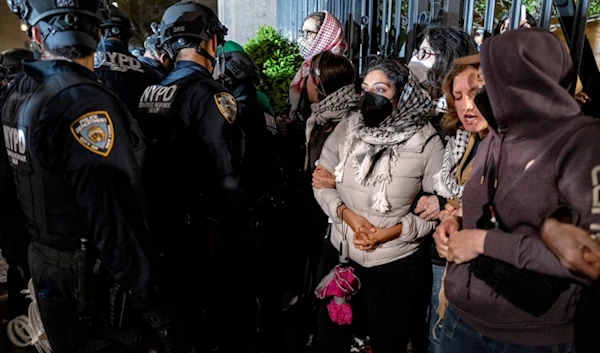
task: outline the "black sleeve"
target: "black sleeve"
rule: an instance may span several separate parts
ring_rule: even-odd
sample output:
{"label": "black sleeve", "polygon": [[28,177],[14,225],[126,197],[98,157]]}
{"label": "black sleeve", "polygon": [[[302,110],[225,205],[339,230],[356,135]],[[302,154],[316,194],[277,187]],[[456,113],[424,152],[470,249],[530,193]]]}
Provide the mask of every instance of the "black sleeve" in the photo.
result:
{"label": "black sleeve", "polygon": [[[67,107],[62,104],[52,104],[53,110],[47,107],[43,116],[54,117],[62,117],[62,123],[52,125],[57,131],[48,131],[48,142],[58,151],[62,151],[62,167],[65,177],[72,185],[83,216],[93,235],[93,242],[99,251],[103,265],[119,284],[128,290],[135,305],[142,311],[152,310],[155,304],[156,293],[151,277],[149,260],[140,244],[140,240],[149,236],[139,196],[136,191],[140,181],[140,173],[129,139],[130,134],[129,129],[131,117],[114,96],[110,95],[94,86],[79,87],[76,95],[87,98],[78,100],[78,104]],[[66,102],[73,101],[72,92],[66,91],[54,98],[52,102]],[[88,142],[95,137],[103,142],[92,145]]]}
{"label": "black sleeve", "polygon": [[198,113],[198,134],[206,145],[217,172],[218,188],[216,200],[218,221],[225,236],[235,238],[246,235],[240,233],[247,232],[247,224],[245,208],[245,200],[241,186],[241,167],[243,136],[238,124],[234,124],[237,108],[237,103],[231,94],[224,92],[219,92],[215,94],[203,94],[203,106]]}
{"label": "black sleeve", "polygon": [[0,241],[0,248],[4,257],[10,262],[19,266],[28,275],[27,248],[31,238],[27,230],[25,218],[19,205],[17,194],[12,171],[5,147],[4,134],[0,134],[0,201]]}
{"label": "black sleeve", "polygon": [[[12,171],[5,146],[4,134],[0,132],[0,236],[0,248],[4,257],[21,268],[27,276],[29,275],[27,255],[27,248],[31,238],[26,227],[26,220],[19,204],[16,188]],[[9,93],[8,89],[3,91],[0,97],[0,118],[2,115],[2,108]],[[13,82],[13,88],[22,77],[22,74],[19,75]]]}

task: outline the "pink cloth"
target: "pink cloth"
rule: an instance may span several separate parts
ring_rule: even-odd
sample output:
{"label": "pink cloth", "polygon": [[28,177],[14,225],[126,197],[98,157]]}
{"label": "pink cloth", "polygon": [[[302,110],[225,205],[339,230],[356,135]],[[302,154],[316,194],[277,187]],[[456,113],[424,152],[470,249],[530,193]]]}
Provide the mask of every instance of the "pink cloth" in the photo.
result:
{"label": "pink cloth", "polygon": [[310,50],[304,61],[292,81],[290,87],[289,96],[291,107],[289,118],[295,120],[295,114],[299,104],[301,92],[304,85],[305,79],[308,75],[312,58],[316,55],[327,50],[331,51],[335,54],[342,55],[346,52],[347,44],[343,34],[343,27],[338,19],[327,11],[323,11],[326,15],[323,23],[311,46]]}
{"label": "pink cloth", "polygon": [[352,324],[352,309],[348,301],[349,297],[357,293],[361,286],[360,281],[354,274],[354,268],[348,266],[338,265],[320,282],[315,291],[317,298],[322,299],[333,296],[333,298],[327,307],[331,320],[339,325]]}

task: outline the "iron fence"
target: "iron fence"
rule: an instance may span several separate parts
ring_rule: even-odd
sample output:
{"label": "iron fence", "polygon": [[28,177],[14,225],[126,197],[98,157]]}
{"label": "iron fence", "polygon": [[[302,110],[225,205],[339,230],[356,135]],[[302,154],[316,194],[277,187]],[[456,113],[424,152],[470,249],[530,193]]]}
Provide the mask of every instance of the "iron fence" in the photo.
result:
{"label": "iron fence", "polygon": [[[281,33],[292,40],[296,40],[306,16],[313,12],[327,10],[342,22],[349,45],[347,56],[357,64],[360,72],[367,65],[370,59],[378,55],[386,56],[391,55],[406,59],[410,56],[415,48],[418,31],[428,25],[439,23],[460,26],[469,33],[473,32],[475,14],[474,9],[475,0],[278,0],[278,12],[277,26]],[[584,30],[587,18],[589,0],[579,0],[576,7],[574,0],[541,0],[540,16],[538,20],[539,27],[549,28],[553,5],[570,49],[576,71],[573,79],[575,83],[578,73],[582,77],[590,77],[598,71],[591,47]],[[495,10],[496,0],[486,0],[486,9],[483,18],[483,30],[490,35],[495,25]],[[512,0],[510,15],[511,30],[518,27],[520,18],[522,0]]]}

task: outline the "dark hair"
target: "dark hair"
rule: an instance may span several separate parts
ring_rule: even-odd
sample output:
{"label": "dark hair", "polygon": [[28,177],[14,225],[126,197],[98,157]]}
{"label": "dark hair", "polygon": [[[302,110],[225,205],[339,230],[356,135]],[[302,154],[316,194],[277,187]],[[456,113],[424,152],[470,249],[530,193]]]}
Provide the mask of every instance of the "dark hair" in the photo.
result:
{"label": "dark hair", "polygon": [[[314,56],[311,62],[309,74],[312,79],[319,77],[322,89],[328,95],[345,86],[353,84],[355,82],[356,72],[351,62],[343,56],[334,54],[330,51],[324,51]],[[319,93],[320,99],[326,98]]]}
{"label": "dark hair", "polygon": [[[77,59],[86,58],[94,54],[95,48],[91,48],[87,46],[82,45],[66,46],[62,46],[50,49],[42,42],[42,50],[49,53],[54,56],[61,57],[71,60]],[[94,23],[90,23],[83,27],[81,31],[86,33],[92,37],[96,37],[98,33],[99,26]],[[41,24],[37,24],[36,27],[40,34],[44,33]]]}
{"label": "dark hair", "polygon": [[477,53],[477,45],[472,37],[461,28],[452,26],[436,25],[427,28],[424,34],[424,39],[428,39],[430,46],[436,56],[434,65],[428,73],[429,82],[434,91],[432,92],[435,97],[440,97],[442,94],[442,87],[445,76],[450,70],[455,59],[461,57]]}
{"label": "dark hair", "polygon": [[311,18],[315,20],[317,25],[317,32],[319,32],[325,20],[326,15],[325,12],[314,12],[310,14],[304,19],[304,22],[309,19],[311,19]]}
{"label": "dark hair", "polygon": [[362,77],[363,80],[370,72],[379,70],[383,72],[391,83],[395,85],[396,91],[395,98],[399,97],[408,81],[409,73],[409,69],[402,62],[399,58],[393,57],[388,57],[386,58],[380,58],[372,61]]}
{"label": "dark hair", "polygon": [[83,46],[70,46],[68,47],[59,47],[51,49],[43,49],[47,52],[54,56],[58,57],[62,57],[71,60],[86,58],[94,54],[94,49]]}
{"label": "dark hair", "polygon": [[[508,13],[503,15],[503,16],[498,22],[493,32],[493,36],[499,35],[501,31],[502,26],[505,21],[509,20],[510,16]],[[535,19],[530,13],[526,12],[526,22],[532,27],[537,27],[537,23]]]}

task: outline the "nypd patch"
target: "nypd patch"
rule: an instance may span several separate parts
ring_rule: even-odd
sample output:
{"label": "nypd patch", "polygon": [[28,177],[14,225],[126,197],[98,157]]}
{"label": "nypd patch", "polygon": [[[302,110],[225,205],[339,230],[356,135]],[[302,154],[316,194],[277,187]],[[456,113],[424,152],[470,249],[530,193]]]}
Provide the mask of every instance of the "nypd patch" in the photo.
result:
{"label": "nypd patch", "polygon": [[215,102],[221,113],[227,121],[231,124],[235,121],[237,114],[237,103],[234,97],[230,94],[222,92],[214,95]]}
{"label": "nypd patch", "polygon": [[96,154],[106,157],[110,154],[114,143],[114,134],[112,121],[107,111],[96,111],[85,114],[74,121],[71,125],[71,132],[76,139],[83,147]]}

